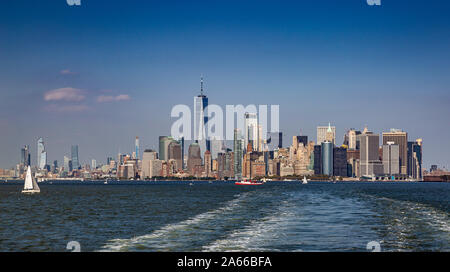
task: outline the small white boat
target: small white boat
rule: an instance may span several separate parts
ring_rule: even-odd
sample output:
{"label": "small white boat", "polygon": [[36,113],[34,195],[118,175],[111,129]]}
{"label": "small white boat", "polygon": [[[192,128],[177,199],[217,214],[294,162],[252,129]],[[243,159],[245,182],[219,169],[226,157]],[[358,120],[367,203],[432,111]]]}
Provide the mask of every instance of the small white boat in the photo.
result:
{"label": "small white boat", "polygon": [[260,182],[253,180],[247,180],[243,179],[245,180],[237,181],[236,180],[235,185],[262,185],[263,183],[264,182]]}
{"label": "small white boat", "polygon": [[308,182],[306,178],[306,177],[305,175],[302,181],[302,184],[308,184]]}
{"label": "small white boat", "polygon": [[24,185],[24,190],[23,188],[22,193],[31,194],[36,193],[40,193],[40,189],[36,181],[32,176],[31,172],[31,168],[32,167],[28,166],[26,177]]}
{"label": "small white boat", "polygon": [[193,186],[193,183],[189,183],[190,186]]}

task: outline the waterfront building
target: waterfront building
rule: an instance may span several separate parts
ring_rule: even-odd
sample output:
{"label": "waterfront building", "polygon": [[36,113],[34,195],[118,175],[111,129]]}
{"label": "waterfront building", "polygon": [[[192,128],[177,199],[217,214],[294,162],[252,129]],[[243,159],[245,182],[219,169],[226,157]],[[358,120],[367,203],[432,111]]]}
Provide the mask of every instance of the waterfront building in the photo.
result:
{"label": "waterfront building", "polygon": [[171,141],[169,145],[168,146],[168,160],[172,160],[171,159],[175,160],[176,164],[176,168],[175,166],[177,172],[182,170],[182,152],[181,145],[179,142],[175,141]]}
{"label": "waterfront building", "polygon": [[94,159],[92,159],[91,164],[92,170],[95,170],[97,167],[97,161]]}
{"label": "waterfront building", "polygon": [[329,141],[325,141],[321,143],[321,149],[322,169],[322,174],[330,176],[333,176],[333,143]]}
{"label": "waterfront building", "polygon": [[388,142],[382,146],[383,152],[382,159],[384,171],[384,175],[395,176],[400,174],[400,161],[399,156],[400,154],[399,149],[399,145],[395,144],[393,143],[395,142]]}
{"label": "waterfront building", "polygon": [[347,177],[348,175],[347,153],[347,149],[343,147],[334,147],[333,150],[333,174],[334,176]]}
{"label": "waterfront building", "polygon": [[357,172],[359,165],[360,157],[359,142],[359,138],[358,141],[358,149],[347,149],[347,162],[349,166],[349,176],[354,177],[358,176]]}
{"label": "waterfront building", "polygon": [[322,142],[328,141],[332,143],[333,145],[335,144],[336,132],[336,128],[335,126],[331,126],[330,122],[328,126],[318,126],[317,129],[317,145],[321,145]]}
{"label": "waterfront building", "polygon": [[185,168],[185,149],[184,151],[185,145],[185,139],[183,135],[180,140],[181,148],[181,154],[182,162],[181,169],[184,170]]}
{"label": "waterfront building", "polygon": [[220,152],[219,154],[218,152],[217,163],[217,171],[218,179],[223,180],[225,176],[226,164],[226,157],[225,153]]}
{"label": "waterfront building", "polygon": [[187,169],[189,173],[193,176],[200,176],[201,172],[203,172],[202,166],[203,167],[201,155],[201,148],[199,144],[194,142],[195,143],[191,143],[188,149],[188,167]]}
{"label": "waterfront building", "polygon": [[[204,167],[205,177],[211,177],[212,163],[212,156],[210,151],[208,150],[206,150],[204,156]],[[221,154],[220,152],[219,154]]]}
{"label": "waterfront building", "polygon": [[392,142],[397,145],[399,146],[399,150],[400,170],[400,174],[405,175],[407,175],[407,152],[408,154],[407,145],[407,132],[397,129],[391,129],[390,132],[383,132],[382,135],[382,142],[384,146],[388,143],[386,142]]}
{"label": "waterfront building", "polygon": [[206,150],[210,150],[208,137],[207,133],[208,129],[208,115],[207,110],[208,104],[208,100],[207,96],[203,92],[203,77],[201,80],[200,95],[194,97],[194,140],[198,142],[200,149],[202,155]]}
{"label": "waterfront building", "polygon": [[71,154],[72,168],[75,169],[79,169],[80,167],[79,158],[78,149],[78,145],[72,145],[71,150]]}
{"label": "waterfront building", "polygon": [[235,177],[234,168],[234,152],[229,149],[228,148],[226,152],[225,165],[225,176],[229,178],[233,178]]}
{"label": "waterfront building", "polygon": [[294,168],[292,164],[293,163],[285,162],[281,162],[280,165],[280,176],[283,177],[288,176],[292,176],[296,173],[294,173]]}
{"label": "waterfront building", "polygon": [[235,129],[234,132],[234,140],[233,144],[234,154],[234,170],[235,178],[239,180],[240,179],[242,178],[242,172],[243,158],[242,137],[240,129]]}
{"label": "waterfront building", "polygon": [[360,176],[377,176],[383,174],[383,167],[382,163],[379,159],[379,135],[374,133],[367,131],[358,136],[360,139]]}
{"label": "waterfront building", "polygon": [[163,172],[162,174],[163,169],[163,165],[164,161],[157,159],[153,160],[150,160],[150,169],[149,178],[161,176],[163,176]]}
{"label": "waterfront building", "polygon": [[266,169],[265,162],[261,160],[257,160],[257,161],[252,162],[251,167],[251,178],[262,177],[264,177],[266,173],[265,170]]}
{"label": "waterfront building", "polygon": [[319,175],[322,174],[322,146],[320,145],[316,145],[315,144],[313,153],[314,161],[313,165],[314,173],[315,175]]}
{"label": "waterfront building", "polygon": [[142,161],[142,166],[141,177],[144,178],[149,178],[153,177],[151,169],[151,162],[158,159],[158,153],[155,151],[150,149],[146,149],[143,154]]}
{"label": "waterfront building", "polygon": [[118,177],[124,179],[130,179],[135,178],[135,170],[136,172],[135,166],[136,166],[131,160],[126,163],[127,164],[119,165],[118,170]]}

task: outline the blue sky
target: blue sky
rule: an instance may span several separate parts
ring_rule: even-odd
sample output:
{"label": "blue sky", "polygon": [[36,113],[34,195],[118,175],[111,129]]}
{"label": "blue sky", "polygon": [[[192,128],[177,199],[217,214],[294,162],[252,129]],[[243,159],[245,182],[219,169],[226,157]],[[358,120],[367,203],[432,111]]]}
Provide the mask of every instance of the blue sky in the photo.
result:
{"label": "blue sky", "polygon": [[65,0],[51,1],[26,1],[16,0],[3,4],[0,10],[0,167],[11,167],[18,162],[21,145],[30,144],[32,149],[32,161],[36,160],[37,137],[44,137],[50,161],[57,160],[61,163],[64,155],[70,154],[70,145],[78,143],[81,162],[95,159],[100,162],[120,151],[132,153],[136,134],[141,138],[141,148],[157,148],[157,136],[169,134],[172,121],[170,111],[174,104],[193,104],[193,96],[199,92],[199,75],[204,74],[206,93],[211,104],[279,104],[281,124],[285,144],[291,143],[291,135],[304,134],[315,140],[316,126],[331,123],[337,127],[338,144],[348,128],[362,129],[366,124],[372,131],[380,133],[391,128],[400,128],[408,132],[410,140],[424,138],[424,165],[450,166],[449,117],[450,91],[450,4],[446,1],[382,1],[382,6],[368,6],[364,0],[334,1],[107,1],[81,0],[81,7],[68,6]]}

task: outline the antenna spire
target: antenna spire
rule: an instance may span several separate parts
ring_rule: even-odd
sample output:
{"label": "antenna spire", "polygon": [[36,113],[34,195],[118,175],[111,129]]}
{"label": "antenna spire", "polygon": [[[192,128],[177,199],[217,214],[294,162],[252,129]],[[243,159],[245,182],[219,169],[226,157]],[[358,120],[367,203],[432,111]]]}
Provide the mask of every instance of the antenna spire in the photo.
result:
{"label": "antenna spire", "polygon": [[201,94],[203,97],[203,77],[201,74]]}

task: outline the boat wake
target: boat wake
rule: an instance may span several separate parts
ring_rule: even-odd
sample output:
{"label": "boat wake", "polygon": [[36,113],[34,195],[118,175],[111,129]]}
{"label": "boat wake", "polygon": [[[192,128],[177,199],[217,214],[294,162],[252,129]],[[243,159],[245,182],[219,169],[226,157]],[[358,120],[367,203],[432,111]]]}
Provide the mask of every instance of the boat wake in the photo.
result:
{"label": "boat wake", "polygon": [[[247,192],[239,194],[232,200],[227,202],[221,207],[214,210],[199,214],[191,218],[174,224],[170,224],[149,234],[129,239],[114,239],[108,242],[100,251],[170,251],[183,249],[184,250],[195,250],[196,244],[202,241],[202,235],[206,235],[219,227],[216,222],[222,218],[230,218],[242,205],[242,203],[246,202],[253,192]],[[187,249],[184,247],[188,243],[191,248]]]}
{"label": "boat wake", "polygon": [[265,217],[252,220],[250,224],[242,229],[236,230],[229,235],[224,239],[217,240],[210,244],[202,247],[202,251],[225,251],[229,252],[238,251],[278,251],[274,245],[280,240],[285,241],[287,237],[285,232],[286,226],[295,216],[295,213],[288,201],[284,199],[276,211]]}
{"label": "boat wake", "polygon": [[[450,242],[450,220],[447,213],[428,205],[411,201],[399,200],[386,197],[381,197],[369,196],[376,204],[375,208],[380,215],[380,219],[385,227],[378,230],[383,241],[385,250],[395,250],[404,251],[413,250],[420,247],[424,247],[430,250],[448,251]],[[416,244],[416,240],[412,239],[417,233],[421,234],[422,240],[420,245]]]}

